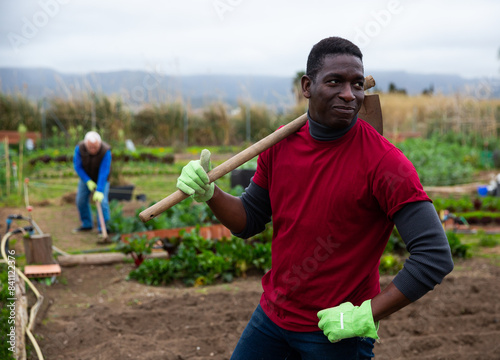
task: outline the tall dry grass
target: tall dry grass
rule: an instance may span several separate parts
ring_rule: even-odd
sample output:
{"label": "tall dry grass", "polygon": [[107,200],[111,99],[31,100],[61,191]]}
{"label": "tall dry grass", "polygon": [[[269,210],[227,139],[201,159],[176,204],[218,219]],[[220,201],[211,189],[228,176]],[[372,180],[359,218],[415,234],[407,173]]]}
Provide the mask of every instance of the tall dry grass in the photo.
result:
{"label": "tall dry grass", "polygon": [[499,135],[500,117],[500,99],[481,100],[457,95],[451,96],[436,95],[430,96],[423,95],[415,96],[409,96],[398,94],[382,93],[380,97],[384,121],[384,130],[388,137],[403,133],[417,132],[425,137],[436,131],[442,134],[450,131],[458,133],[472,133],[487,137]]}
{"label": "tall dry grass", "polygon": [[[126,138],[142,144],[155,146],[186,145],[229,145],[240,144],[248,140],[255,142],[269,134],[279,126],[292,120],[307,111],[307,101],[303,98],[285,112],[277,113],[264,104],[239,104],[239,111],[221,102],[211,104],[203,109],[194,109],[180,100],[164,103],[146,104],[139,110],[133,110],[119,99],[102,95],[88,95],[68,100],[58,98],[52,99],[45,104],[45,130],[41,128],[42,120],[42,107],[40,103],[33,103],[20,96],[9,96],[0,94],[0,130],[17,130],[20,124],[26,125],[28,131],[45,131],[47,138],[57,139],[59,145],[72,145],[94,126],[107,141],[121,141]],[[384,135],[393,140],[410,133],[425,137],[437,132],[443,134],[450,132],[497,138],[500,134],[500,99],[481,100],[457,95],[453,96],[433,95],[408,96],[403,94],[384,93],[380,95],[384,120]]]}

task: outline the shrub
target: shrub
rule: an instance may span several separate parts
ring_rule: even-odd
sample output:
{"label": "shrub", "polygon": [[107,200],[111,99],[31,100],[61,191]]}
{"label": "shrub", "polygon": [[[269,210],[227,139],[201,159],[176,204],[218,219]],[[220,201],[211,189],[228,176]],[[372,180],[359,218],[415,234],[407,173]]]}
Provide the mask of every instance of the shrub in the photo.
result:
{"label": "shrub", "polygon": [[470,251],[470,245],[462,243],[458,235],[452,231],[447,231],[446,234],[450,247],[452,255],[453,256],[463,258],[467,258],[471,256]]}
{"label": "shrub", "polygon": [[[257,141],[272,133],[277,127],[275,123],[276,119],[276,115],[263,105],[249,105],[240,103],[240,113],[234,117],[235,129],[235,137],[241,141],[248,140],[253,141]],[[247,119],[250,123],[250,134],[247,134]],[[250,139],[248,139],[248,135],[250,135]]]}

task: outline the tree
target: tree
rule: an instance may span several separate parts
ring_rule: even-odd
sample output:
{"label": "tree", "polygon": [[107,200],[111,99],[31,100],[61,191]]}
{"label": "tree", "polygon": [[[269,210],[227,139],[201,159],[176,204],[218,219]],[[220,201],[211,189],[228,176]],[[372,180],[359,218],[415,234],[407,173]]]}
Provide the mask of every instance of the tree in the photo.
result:
{"label": "tree", "polygon": [[430,88],[427,88],[422,91],[422,95],[426,95],[431,96],[434,94],[434,87],[432,83],[429,87]]}
{"label": "tree", "polygon": [[389,85],[388,92],[391,93],[401,94],[406,95],[407,93],[406,89],[398,88],[397,87],[392,81]]}

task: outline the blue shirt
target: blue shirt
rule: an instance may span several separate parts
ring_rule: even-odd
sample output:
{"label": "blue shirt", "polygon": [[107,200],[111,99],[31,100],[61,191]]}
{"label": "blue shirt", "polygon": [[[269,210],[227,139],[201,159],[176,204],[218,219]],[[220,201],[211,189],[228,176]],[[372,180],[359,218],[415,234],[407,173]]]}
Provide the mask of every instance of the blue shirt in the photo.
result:
{"label": "blue shirt", "polygon": [[[109,149],[105,154],[100,164],[96,191],[104,192],[105,186],[107,182],[108,177],[110,173],[111,163],[111,152]],[[85,183],[91,179],[89,175],[84,171],[82,164],[81,156],[79,150],[78,144],[75,148],[73,160],[74,164],[74,168],[81,180]]]}

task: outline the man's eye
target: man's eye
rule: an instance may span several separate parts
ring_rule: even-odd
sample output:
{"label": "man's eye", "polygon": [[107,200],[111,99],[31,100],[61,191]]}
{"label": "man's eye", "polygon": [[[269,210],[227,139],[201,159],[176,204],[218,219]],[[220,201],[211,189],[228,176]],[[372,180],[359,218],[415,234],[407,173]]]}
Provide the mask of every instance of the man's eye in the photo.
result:
{"label": "man's eye", "polygon": [[336,84],[340,83],[339,82],[339,80],[333,79],[334,80],[330,80],[329,83]]}
{"label": "man's eye", "polygon": [[363,88],[364,86],[364,82],[358,82],[354,84],[356,85],[355,86],[359,88]]}

